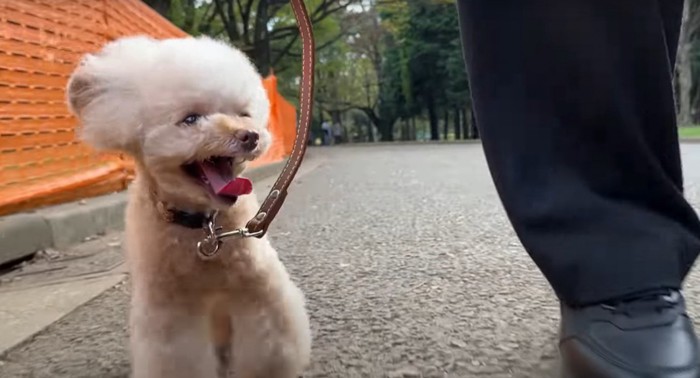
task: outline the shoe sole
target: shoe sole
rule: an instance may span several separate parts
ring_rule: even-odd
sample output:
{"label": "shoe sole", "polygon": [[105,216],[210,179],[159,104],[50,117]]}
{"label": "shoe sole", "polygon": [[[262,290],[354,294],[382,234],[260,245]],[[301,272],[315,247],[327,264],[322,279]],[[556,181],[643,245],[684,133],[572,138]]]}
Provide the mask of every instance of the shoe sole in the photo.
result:
{"label": "shoe sole", "polygon": [[[566,367],[562,358],[558,358],[556,367],[557,373],[557,378],[636,378],[640,377],[629,372],[620,370],[616,368],[615,371],[611,371],[611,375],[602,376],[585,373],[575,374]],[[672,373],[664,374],[662,378],[700,378],[700,373],[697,371],[680,371]],[[644,375],[644,377],[656,377],[653,375]]]}

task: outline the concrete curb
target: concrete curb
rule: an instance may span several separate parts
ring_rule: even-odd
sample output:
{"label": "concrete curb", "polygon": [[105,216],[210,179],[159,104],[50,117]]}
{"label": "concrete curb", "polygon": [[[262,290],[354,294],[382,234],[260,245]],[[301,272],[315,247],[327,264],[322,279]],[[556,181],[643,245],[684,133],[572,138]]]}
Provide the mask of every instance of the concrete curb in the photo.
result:
{"label": "concrete curb", "polygon": [[115,269],[115,271],[101,276],[74,280],[10,291],[0,292],[0,296],[4,309],[0,313],[0,360],[11,349],[20,345],[30,339],[50,325],[58,321],[71,312],[123,281],[127,274],[120,269]]}
{"label": "concrete curb", "polygon": [[[124,226],[124,212],[127,199],[127,192],[120,192],[40,209],[31,212],[8,215],[0,218],[0,265],[28,257],[40,250],[48,248],[60,249],[83,241],[87,237],[104,233],[109,231],[122,230]],[[279,172],[287,160],[265,165],[248,170],[245,174],[254,182],[265,179]]]}

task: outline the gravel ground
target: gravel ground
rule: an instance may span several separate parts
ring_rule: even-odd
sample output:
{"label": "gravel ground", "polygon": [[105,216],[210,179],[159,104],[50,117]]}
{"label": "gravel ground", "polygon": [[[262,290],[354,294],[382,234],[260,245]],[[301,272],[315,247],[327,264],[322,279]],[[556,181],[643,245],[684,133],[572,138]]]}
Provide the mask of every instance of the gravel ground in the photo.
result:
{"label": "gravel ground", "polygon": [[[479,145],[409,145],[401,146],[349,147],[313,150],[314,155],[325,155],[326,163],[297,181],[270,234],[291,274],[307,295],[314,335],[313,363],[305,377],[551,377],[555,366],[558,307],[551,290],[514,236],[496,196]],[[0,377],[128,377],[126,342],[127,285],[122,284],[83,306],[30,341],[9,352],[0,363]],[[700,144],[683,146],[688,196],[696,205],[700,204]],[[695,270],[687,282],[687,297],[691,310],[700,317],[700,276]]]}

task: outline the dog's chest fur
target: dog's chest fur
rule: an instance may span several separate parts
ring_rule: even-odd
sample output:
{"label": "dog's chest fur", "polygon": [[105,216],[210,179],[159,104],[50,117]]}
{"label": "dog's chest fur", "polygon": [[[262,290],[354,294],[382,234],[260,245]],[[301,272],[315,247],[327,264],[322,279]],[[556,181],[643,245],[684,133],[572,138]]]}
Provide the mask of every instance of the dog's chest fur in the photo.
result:
{"label": "dog's chest fur", "polygon": [[[166,221],[158,211],[148,194],[148,190],[143,183],[136,182],[131,189],[126,218],[126,250],[127,260],[131,267],[133,279],[146,279],[151,281],[149,286],[161,287],[165,292],[180,292],[184,291],[215,294],[223,292],[232,292],[260,286],[258,281],[266,278],[265,255],[274,252],[265,238],[230,239],[225,241],[217,255],[213,259],[205,260],[197,255],[196,244],[205,236],[203,230],[188,228]],[[255,199],[241,198],[234,209],[221,214],[218,218],[218,224],[226,229],[242,226],[235,219],[245,220],[248,216],[247,208],[255,208],[256,204],[245,203]]]}

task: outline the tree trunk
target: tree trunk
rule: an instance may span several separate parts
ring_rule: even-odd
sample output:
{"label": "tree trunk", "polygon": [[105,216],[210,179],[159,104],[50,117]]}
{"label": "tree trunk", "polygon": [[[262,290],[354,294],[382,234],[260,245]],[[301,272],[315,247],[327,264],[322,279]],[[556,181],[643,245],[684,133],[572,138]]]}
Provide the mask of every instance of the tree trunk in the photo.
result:
{"label": "tree trunk", "polygon": [[145,0],[145,3],[157,12],[162,16],[166,18],[169,16],[169,13],[171,5],[171,1],[169,0]]}
{"label": "tree trunk", "polygon": [[443,132],[444,138],[443,136],[444,141],[449,139],[449,111],[447,107],[444,110],[444,119]]}
{"label": "tree trunk", "polygon": [[431,95],[428,99],[427,104],[426,102],[429,118],[429,124],[430,130],[431,140],[439,140],[439,128],[437,110],[435,107],[434,99]]}
{"label": "tree trunk", "polygon": [[[331,119],[333,125],[331,129],[332,137],[334,139],[334,143],[342,143],[345,139],[346,131],[342,121],[341,114],[340,110],[335,109],[329,111]],[[336,126],[334,125],[339,125],[341,130],[340,141],[335,141],[336,133],[335,135]]]}
{"label": "tree trunk", "polygon": [[417,136],[416,123],[415,116],[412,116],[411,119],[411,123],[410,127],[411,127],[410,139],[415,141],[416,139],[417,141]]}
{"label": "tree trunk", "polygon": [[380,137],[382,142],[393,142],[394,140],[393,129],[393,121],[389,122],[388,120],[384,119],[383,118],[380,122]]}
{"label": "tree trunk", "polygon": [[691,113],[692,124],[696,124],[700,123],[700,99],[698,95],[697,96],[698,90],[697,85],[695,85],[691,97],[692,98]]}
{"label": "tree trunk", "polygon": [[187,0],[186,2],[185,17],[184,24],[182,28],[184,31],[191,34],[194,29],[196,5],[194,0]]}
{"label": "tree trunk", "polygon": [[473,109],[469,110],[471,122],[470,128],[471,130],[472,139],[478,139],[480,138],[479,131],[478,129],[476,120]]}
{"label": "tree trunk", "polygon": [[260,0],[257,7],[256,16],[254,27],[253,55],[252,59],[256,64],[259,72],[265,75],[270,71],[271,64],[270,43],[269,34],[267,28],[269,20],[269,15],[268,0]]}
{"label": "tree trunk", "polygon": [[454,128],[455,140],[459,140],[462,139],[462,130],[460,122],[460,114],[459,109],[455,107],[453,110],[454,110],[454,122],[453,124]]}
{"label": "tree trunk", "polygon": [[692,124],[691,99],[692,83],[693,83],[690,51],[693,43],[690,39],[689,11],[690,5],[690,0],[685,0],[682,18],[682,23],[677,54],[676,66],[677,74],[678,106],[678,124],[682,126]]}
{"label": "tree trunk", "polygon": [[471,135],[467,117],[466,116],[466,108],[462,107],[459,111],[460,115],[460,123],[462,131],[463,137],[465,139],[471,139]]}
{"label": "tree trunk", "polygon": [[325,116],[323,108],[317,104],[316,105],[316,109],[318,110],[318,114],[319,124],[323,123],[325,119]]}

